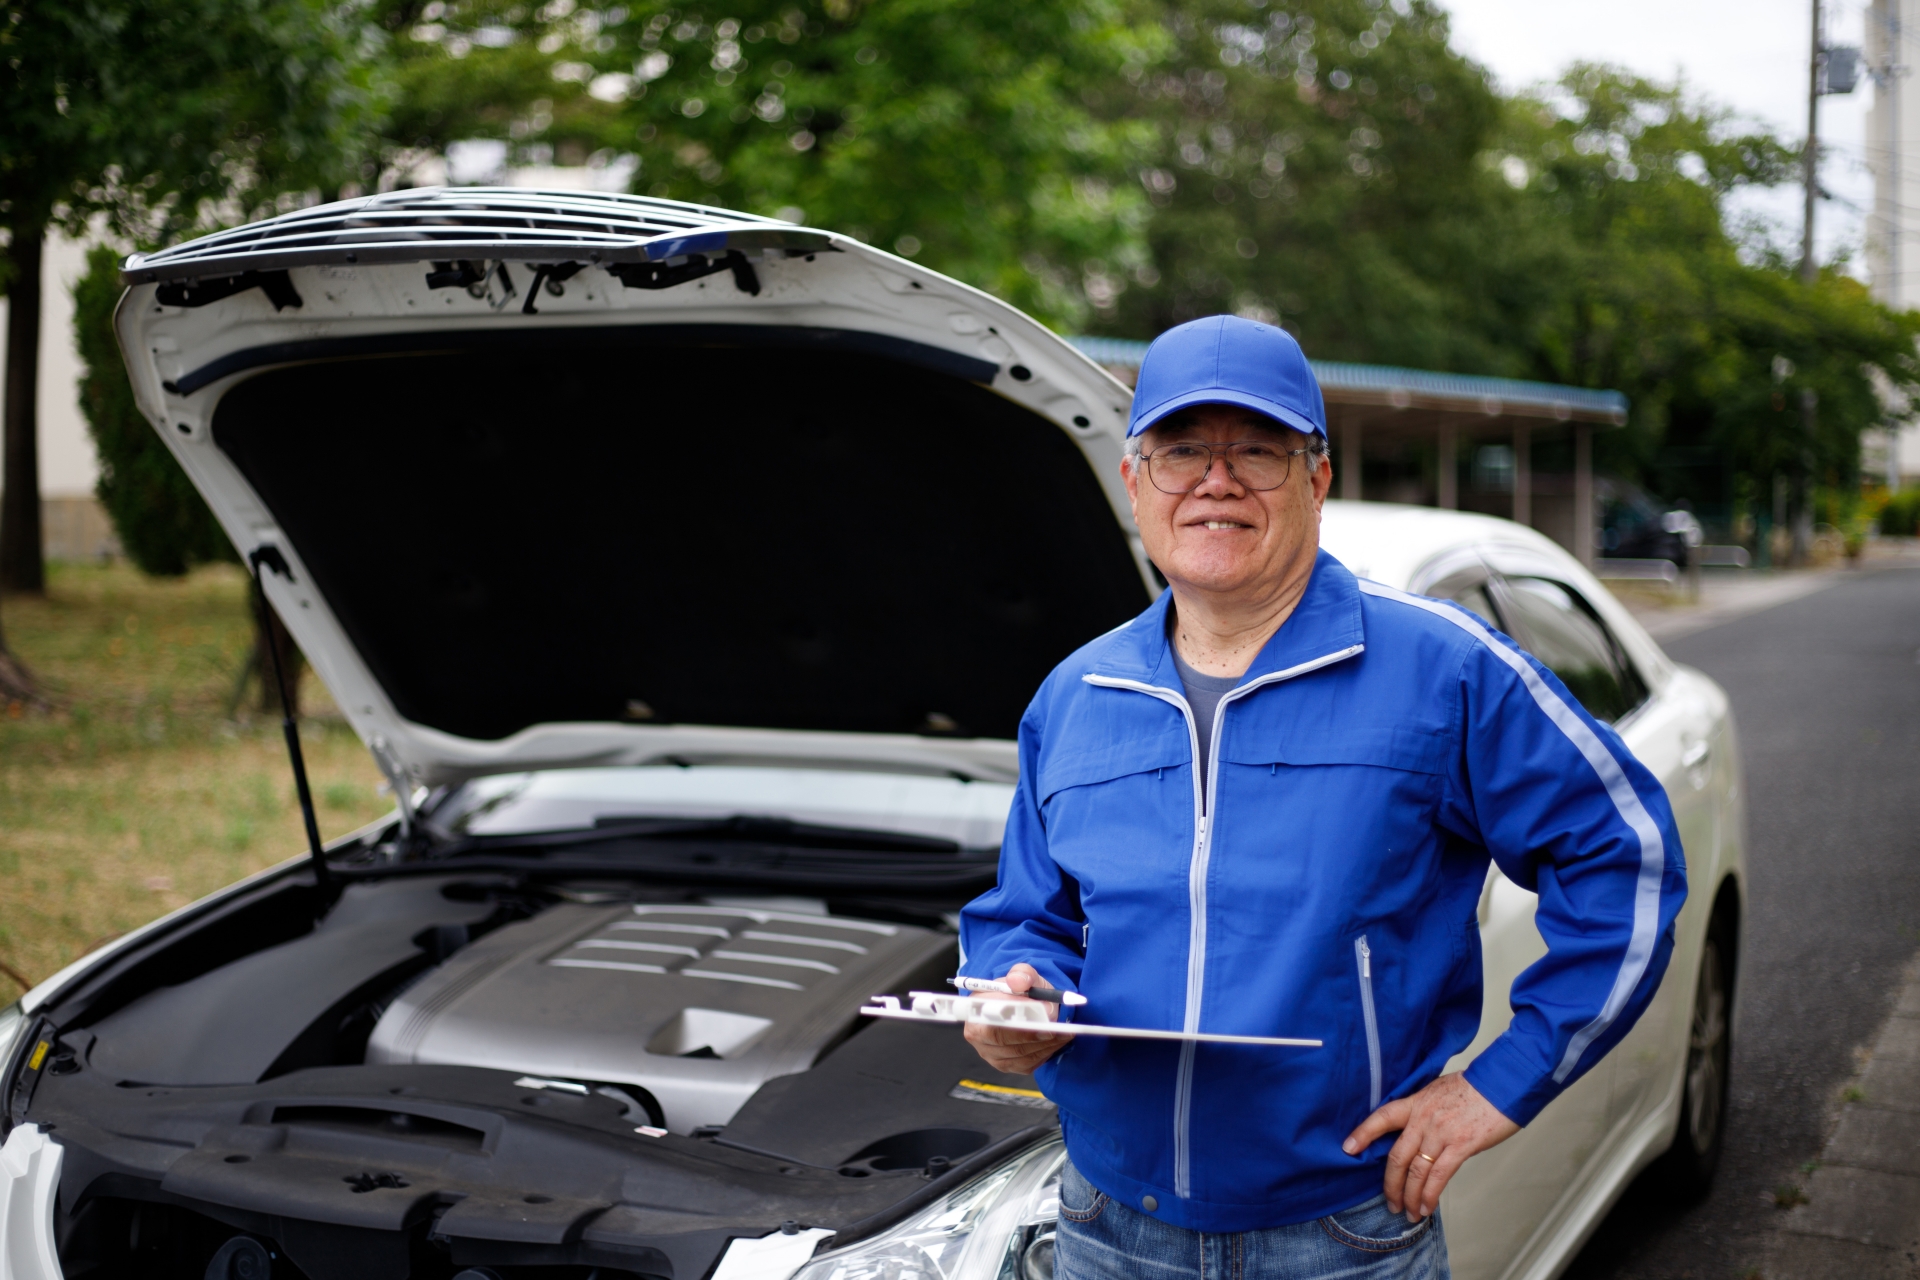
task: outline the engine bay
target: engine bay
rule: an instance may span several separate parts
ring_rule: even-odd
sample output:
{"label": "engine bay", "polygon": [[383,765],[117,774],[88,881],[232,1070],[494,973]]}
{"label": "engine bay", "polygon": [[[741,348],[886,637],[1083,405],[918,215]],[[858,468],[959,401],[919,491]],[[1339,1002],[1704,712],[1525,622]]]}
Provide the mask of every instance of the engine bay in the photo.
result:
{"label": "engine bay", "polygon": [[869,996],[937,984],[958,960],[945,902],[742,897],[680,887],[447,873],[348,882],[330,898],[291,867],[211,906],[202,917],[105,966],[40,1012],[44,1061],[21,1061],[5,1095],[9,1125],[35,1124],[63,1149],[55,1229],[66,1280],[124,1276],[451,1279],[648,1276],[699,1280],[735,1238],[820,1227],[846,1242],[883,1229],[986,1166],[1055,1132],[1055,1115],[1027,1079],[990,1072],[954,1028],[868,1023],[856,1011]]}

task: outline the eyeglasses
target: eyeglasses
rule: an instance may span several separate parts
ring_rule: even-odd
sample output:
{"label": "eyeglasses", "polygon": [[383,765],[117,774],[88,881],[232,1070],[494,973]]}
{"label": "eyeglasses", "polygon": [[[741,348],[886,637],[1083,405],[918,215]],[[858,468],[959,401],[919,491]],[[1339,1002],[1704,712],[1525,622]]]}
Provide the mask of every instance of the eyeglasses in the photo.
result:
{"label": "eyeglasses", "polygon": [[1154,487],[1170,495],[1185,495],[1202,483],[1211,472],[1214,456],[1224,455],[1229,476],[1252,491],[1269,491],[1281,487],[1289,477],[1293,457],[1319,452],[1317,445],[1288,450],[1266,441],[1241,441],[1218,445],[1183,441],[1175,442],[1141,455],[1149,478]]}

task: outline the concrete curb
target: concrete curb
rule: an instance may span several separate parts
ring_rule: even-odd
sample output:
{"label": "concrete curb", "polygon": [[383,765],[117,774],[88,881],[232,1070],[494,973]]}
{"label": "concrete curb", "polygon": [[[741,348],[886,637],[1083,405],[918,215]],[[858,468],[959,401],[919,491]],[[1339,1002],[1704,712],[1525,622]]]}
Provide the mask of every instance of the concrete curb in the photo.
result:
{"label": "concrete curb", "polygon": [[1765,1280],[1920,1280],[1920,961],[1912,964],[1895,1010],[1882,1027],[1863,1070],[1846,1091],[1839,1122],[1804,1190],[1806,1202],[1792,1209],[1767,1244]]}

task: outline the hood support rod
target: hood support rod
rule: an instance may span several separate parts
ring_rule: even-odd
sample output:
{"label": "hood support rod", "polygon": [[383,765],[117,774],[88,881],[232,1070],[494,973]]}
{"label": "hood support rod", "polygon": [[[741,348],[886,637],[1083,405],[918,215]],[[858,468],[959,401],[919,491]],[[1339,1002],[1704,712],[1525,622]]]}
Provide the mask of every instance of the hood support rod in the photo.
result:
{"label": "hood support rod", "polygon": [[269,654],[281,706],[283,729],[307,837],[317,887],[323,890],[331,887],[333,874],[325,859],[296,723],[292,711],[285,674],[272,623],[272,612],[264,591],[263,570],[270,569],[291,583],[294,579],[291,569],[279,547],[263,543],[248,554],[258,625]]}

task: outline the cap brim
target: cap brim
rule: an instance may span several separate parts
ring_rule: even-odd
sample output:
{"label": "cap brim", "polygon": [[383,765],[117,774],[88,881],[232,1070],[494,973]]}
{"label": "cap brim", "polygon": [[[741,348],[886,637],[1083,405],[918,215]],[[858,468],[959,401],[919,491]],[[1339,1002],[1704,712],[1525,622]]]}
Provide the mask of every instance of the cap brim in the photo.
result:
{"label": "cap brim", "polygon": [[1128,432],[1129,438],[1143,433],[1171,414],[1186,408],[1206,404],[1229,405],[1244,408],[1274,419],[1283,425],[1310,435],[1326,437],[1325,428],[1297,411],[1273,401],[1238,390],[1218,387],[1186,392],[1150,409]]}

